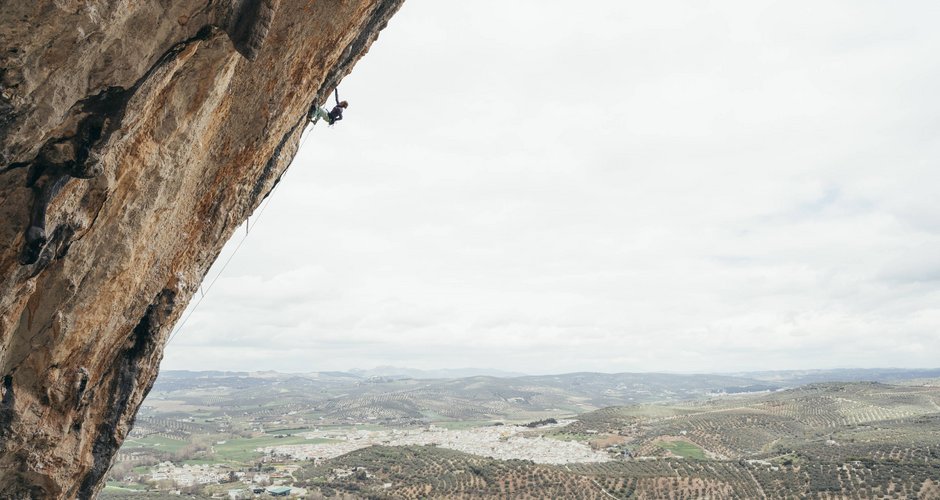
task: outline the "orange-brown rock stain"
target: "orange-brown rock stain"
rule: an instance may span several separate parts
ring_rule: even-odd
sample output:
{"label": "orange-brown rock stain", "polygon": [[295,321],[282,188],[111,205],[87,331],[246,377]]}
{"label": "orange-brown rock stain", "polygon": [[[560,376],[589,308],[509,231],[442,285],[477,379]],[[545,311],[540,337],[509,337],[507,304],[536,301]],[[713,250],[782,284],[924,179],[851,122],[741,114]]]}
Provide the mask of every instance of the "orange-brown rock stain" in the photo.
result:
{"label": "orange-brown rock stain", "polygon": [[10,380],[0,412],[0,498],[89,498],[100,485],[101,475],[126,433],[156,374],[163,347],[173,327],[227,239],[272,189],[295,153],[310,103],[327,99],[334,86],[364,52],[401,0],[281,0],[266,40],[254,62],[242,58],[221,30],[205,30],[207,3],[180,0],[102,1],[93,12],[87,2],[13,2],[0,11],[0,46],[18,49],[0,53],[0,67],[21,70],[24,79],[6,93],[13,95],[15,127],[4,129],[0,119],[0,156],[27,162],[44,142],[74,131],[82,116],[77,103],[111,89],[125,89],[128,97],[123,113],[105,118],[118,127],[102,144],[95,145],[104,173],[92,179],[71,179],[48,207],[46,229],[69,228],[55,254],[35,265],[19,266],[18,257],[34,193],[25,186],[27,167],[4,171],[7,165],[0,165],[0,272],[0,380]]}

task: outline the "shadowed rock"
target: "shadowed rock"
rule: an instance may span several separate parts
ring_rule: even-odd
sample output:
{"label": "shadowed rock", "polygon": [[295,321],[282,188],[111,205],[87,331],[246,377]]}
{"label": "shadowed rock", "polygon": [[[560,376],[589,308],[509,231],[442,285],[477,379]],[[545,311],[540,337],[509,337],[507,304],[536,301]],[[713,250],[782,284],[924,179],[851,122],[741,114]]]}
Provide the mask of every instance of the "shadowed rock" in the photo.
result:
{"label": "shadowed rock", "polygon": [[255,60],[269,32],[279,0],[230,0],[227,5],[223,5],[220,26],[228,35],[237,51],[250,61]]}

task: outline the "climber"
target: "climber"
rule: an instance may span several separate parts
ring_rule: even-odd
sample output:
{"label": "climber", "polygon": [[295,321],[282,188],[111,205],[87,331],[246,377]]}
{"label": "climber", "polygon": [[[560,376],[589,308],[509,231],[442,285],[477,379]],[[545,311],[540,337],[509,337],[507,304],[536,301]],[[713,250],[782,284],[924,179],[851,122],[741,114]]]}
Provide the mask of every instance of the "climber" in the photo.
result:
{"label": "climber", "polygon": [[329,124],[333,124],[337,121],[342,120],[342,116],[343,112],[348,106],[348,102],[344,100],[340,102],[332,109],[328,115]]}
{"label": "climber", "polygon": [[320,119],[326,120],[329,125],[333,125],[337,121],[342,120],[342,114],[344,109],[348,107],[348,102],[344,100],[337,103],[337,105],[328,113],[324,107],[318,107],[316,116]]}

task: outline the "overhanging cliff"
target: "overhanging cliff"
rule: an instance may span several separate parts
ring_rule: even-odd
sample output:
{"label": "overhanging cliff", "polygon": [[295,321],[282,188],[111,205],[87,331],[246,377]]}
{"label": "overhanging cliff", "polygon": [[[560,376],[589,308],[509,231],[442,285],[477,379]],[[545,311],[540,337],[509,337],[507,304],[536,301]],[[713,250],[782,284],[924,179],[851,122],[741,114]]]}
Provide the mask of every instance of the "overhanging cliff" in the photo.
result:
{"label": "overhanging cliff", "polygon": [[160,0],[38,1],[6,2],[0,13],[0,498],[93,498],[140,405],[154,381],[168,335],[226,240],[271,190],[293,158],[312,103],[327,101],[330,92],[365,52],[403,0]]}

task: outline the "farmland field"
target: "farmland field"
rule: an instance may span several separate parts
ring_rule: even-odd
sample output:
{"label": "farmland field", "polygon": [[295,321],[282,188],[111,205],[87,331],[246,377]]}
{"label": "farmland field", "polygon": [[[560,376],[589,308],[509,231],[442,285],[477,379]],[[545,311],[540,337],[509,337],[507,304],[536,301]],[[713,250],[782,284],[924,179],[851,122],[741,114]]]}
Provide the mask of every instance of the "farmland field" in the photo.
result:
{"label": "farmland field", "polygon": [[703,460],[706,458],[703,450],[699,447],[687,441],[678,440],[666,441],[658,441],[658,445],[665,450],[670,451],[673,455],[684,458]]}
{"label": "farmland field", "polygon": [[[580,374],[502,379],[490,377],[444,380],[358,378],[341,374],[314,376],[183,375],[156,385],[121,450],[101,498],[163,499],[175,491],[203,499],[265,485],[283,485],[294,489],[294,496],[386,499],[409,498],[814,498],[940,498],[940,383],[916,370],[906,383],[818,381],[787,387],[770,387],[765,379],[747,377]],[[906,382],[898,371],[887,371],[893,382]],[[779,382],[788,376],[776,372],[765,376]],[[813,373],[799,372],[800,380],[814,377]]]}

